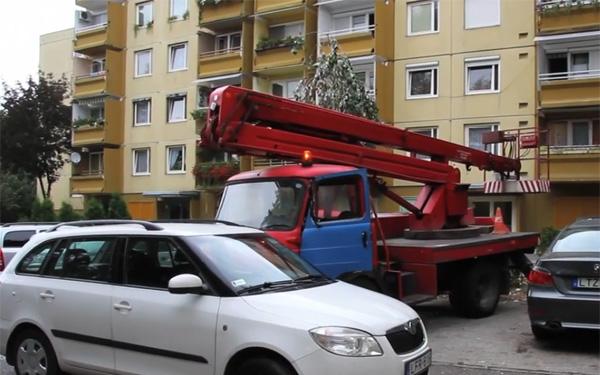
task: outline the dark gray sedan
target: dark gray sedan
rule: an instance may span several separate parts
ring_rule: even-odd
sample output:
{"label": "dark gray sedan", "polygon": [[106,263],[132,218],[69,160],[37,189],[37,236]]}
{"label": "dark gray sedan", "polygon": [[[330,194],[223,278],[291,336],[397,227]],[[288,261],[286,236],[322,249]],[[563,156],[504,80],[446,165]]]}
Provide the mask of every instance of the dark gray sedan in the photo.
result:
{"label": "dark gray sedan", "polygon": [[596,217],[581,218],[564,228],[550,245],[548,252],[537,261],[528,278],[529,283],[527,296],[528,310],[532,332],[537,339],[547,339],[566,329],[583,329],[600,330],[600,218]]}

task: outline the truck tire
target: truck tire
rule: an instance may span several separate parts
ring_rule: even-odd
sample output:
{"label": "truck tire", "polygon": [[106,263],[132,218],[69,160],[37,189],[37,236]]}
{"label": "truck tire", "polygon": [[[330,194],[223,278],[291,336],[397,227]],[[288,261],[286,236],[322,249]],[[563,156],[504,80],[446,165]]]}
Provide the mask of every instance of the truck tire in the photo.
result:
{"label": "truck tire", "polygon": [[501,288],[501,281],[502,277],[500,268],[494,263],[487,261],[480,261],[471,264],[465,269],[455,281],[450,293],[450,302],[453,309],[459,314],[466,318],[477,319],[491,316],[495,311],[499,301]]}

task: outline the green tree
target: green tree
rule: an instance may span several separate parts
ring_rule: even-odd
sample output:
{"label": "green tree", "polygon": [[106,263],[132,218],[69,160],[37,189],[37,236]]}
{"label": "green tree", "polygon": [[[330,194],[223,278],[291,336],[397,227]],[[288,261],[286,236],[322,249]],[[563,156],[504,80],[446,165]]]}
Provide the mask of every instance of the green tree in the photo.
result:
{"label": "green tree", "polygon": [[63,201],[59,210],[58,215],[58,220],[62,222],[76,221],[81,219],[80,215],[76,212],[71,204],[65,201]]}
{"label": "green tree", "polygon": [[354,71],[351,63],[347,56],[339,53],[339,47],[337,41],[330,37],[329,42],[331,49],[328,54],[322,53],[317,60],[317,65],[313,75],[308,76],[301,80],[294,94],[296,100],[353,115],[373,120],[379,121],[378,110],[375,101],[368,93],[364,85],[364,79],[360,78]]}
{"label": "green tree", "polygon": [[54,204],[50,199],[46,198],[40,201],[40,199],[36,197],[33,203],[31,215],[31,220],[38,222],[52,222],[57,221],[57,217],[54,208]]}
{"label": "green tree", "polygon": [[40,71],[36,81],[31,76],[24,85],[19,81],[14,88],[3,83],[4,94],[0,119],[0,160],[4,168],[13,173],[21,170],[34,178],[39,182],[43,199],[50,197],[52,186],[58,179],[58,174],[65,162],[64,158],[70,148],[72,120],[70,107],[63,102],[69,97],[69,83],[64,77],[55,80],[52,74],[46,75]]}
{"label": "green tree", "polygon": [[125,201],[119,193],[116,192],[112,194],[108,207],[107,218],[112,219],[132,219],[128,211],[127,205]]}
{"label": "green tree", "polygon": [[100,201],[94,198],[90,198],[86,204],[85,211],[84,215],[86,219],[90,220],[94,220],[103,219],[106,217],[104,207]]}
{"label": "green tree", "polygon": [[5,223],[18,221],[25,217],[27,217],[31,214],[32,206],[36,196],[35,187],[35,181],[29,176],[21,171],[14,173],[9,172],[0,166],[0,221]]}

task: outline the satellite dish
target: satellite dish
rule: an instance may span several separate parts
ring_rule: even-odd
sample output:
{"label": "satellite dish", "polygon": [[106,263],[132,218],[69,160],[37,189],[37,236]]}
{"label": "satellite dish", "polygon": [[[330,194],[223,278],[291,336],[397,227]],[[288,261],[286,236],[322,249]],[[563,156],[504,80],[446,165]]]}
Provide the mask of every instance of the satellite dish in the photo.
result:
{"label": "satellite dish", "polygon": [[79,153],[75,152],[74,152],[70,154],[70,161],[75,164],[78,164],[81,160],[81,155]]}

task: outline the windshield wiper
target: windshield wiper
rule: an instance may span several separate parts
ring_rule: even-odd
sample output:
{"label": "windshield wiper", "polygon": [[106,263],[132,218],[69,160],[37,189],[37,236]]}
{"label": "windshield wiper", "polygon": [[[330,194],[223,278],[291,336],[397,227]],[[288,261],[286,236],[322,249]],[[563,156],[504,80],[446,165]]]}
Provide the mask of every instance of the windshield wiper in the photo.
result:
{"label": "windshield wiper", "polygon": [[264,282],[264,283],[251,286],[241,289],[237,294],[246,294],[255,292],[260,291],[266,291],[275,287],[295,286],[295,280],[280,280],[282,281],[268,282]]}
{"label": "windshield wiper", "polygon": [[308,281],[312,282],[323,281],[328,281],[332,280],[328,277],[323,275],[307,275],[295,279],[292,281],[297,282],[301,282]]}
{"label": "windshield wiper", "polygon": [[270,225],[261,226],[260,229],[263,230],[286,229],[287,230],[291,229],[289,225],[283,224],[268,224]]}

